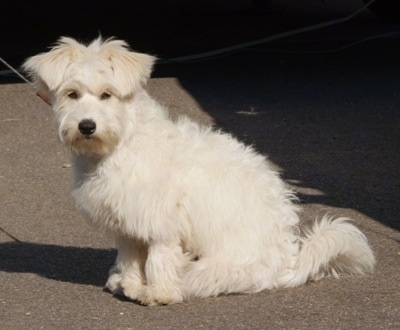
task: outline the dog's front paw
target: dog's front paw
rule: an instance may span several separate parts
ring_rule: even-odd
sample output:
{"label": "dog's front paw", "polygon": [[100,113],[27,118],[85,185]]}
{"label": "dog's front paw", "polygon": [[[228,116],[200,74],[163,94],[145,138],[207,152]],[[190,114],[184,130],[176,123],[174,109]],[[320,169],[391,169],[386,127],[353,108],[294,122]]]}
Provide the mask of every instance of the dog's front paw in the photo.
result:
{"label": "dog's front paw", "polygon": [[144,287],[142,283],[137,279],[133,279],[129,277],[124,277],[120,283],[122,290],[123,294],[128,298],[132,300],[139,300],[138,296]]}
{"label": "dog's front paw", "polygon": [[115,273],[110,275],[106,283],[105,287],[114,294],[122,294],[122,290],[123,292],[121,285],[122,278],[121,274],[117,273]]}
{"label": "dog's front paw", "polygon": [[150,306],[165,305],[169,305],[183,302],[183,298],[181,293],[179,289],[175,288],[167,289],[163,287],[155,286],[143,286],[141,290],[138,293],[137,300],[144,305]]}

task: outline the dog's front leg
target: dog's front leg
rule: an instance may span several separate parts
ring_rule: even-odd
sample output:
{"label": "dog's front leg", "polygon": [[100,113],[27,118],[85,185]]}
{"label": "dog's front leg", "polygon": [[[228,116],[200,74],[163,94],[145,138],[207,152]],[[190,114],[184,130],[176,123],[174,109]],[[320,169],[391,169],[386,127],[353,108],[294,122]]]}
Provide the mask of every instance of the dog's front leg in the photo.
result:
{"label": "dog's front leg", "polygon": [[184,254],[179,243],[166,243],[152,242],[149,246],[147,259],[145,267],[145,272],[147,281],[147,285],[143,287],[138,297],[139,301],[146,305],[152,306],[157,305],[165,305],[183,302],[183,294],[181,284],[182,275],[189,261],[189,257]]}
{"label": "dog's front leg", "polygon": [[130,237],[119,236],[115,238],[115,243],[118,250],[118,256],[115,265],[111,268],[109,277],[106,286],[109,290],[115,294],[123,294],[129,298],[133,299],[137,299],[137,294],[144,285],[146,281],[144,273],[144,268],[147,255],[147,246],[145,243]]}

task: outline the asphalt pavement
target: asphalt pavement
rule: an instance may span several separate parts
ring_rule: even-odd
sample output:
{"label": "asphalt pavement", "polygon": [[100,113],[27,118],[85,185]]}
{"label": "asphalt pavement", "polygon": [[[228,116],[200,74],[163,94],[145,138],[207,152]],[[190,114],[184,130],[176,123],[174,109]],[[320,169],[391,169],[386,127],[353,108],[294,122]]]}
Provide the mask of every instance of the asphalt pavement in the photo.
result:
{"label": "asphalt pavement", "polygon": [[[300,196],[301,217],[305,225],[324,214],[351,217],[367,236],[376,255],[377,265],[374,275],[322,280],[293,289],[266,291],[251,295],[232,295],[192,301],[172,306],[144,307],[103,290],[109,267],[113,264],[116,254],[113,244],[88,225],[75,209],[70,193],[71,168],[67,154],[58,141],[50,107],[36,96],[30,85],[2,72],[0,79],[0,329],[11,329],[400,329],[400,221],[399,217],[400,169],[400,42],[398,25],[380,21],[370,13],[365,13],[350,22],[212,59],[190,63],[158,64],[148,85],[151,94],[170,109],[172,115],[186,114],[201,122],[212,123],[233,134],[269,157]],[[348,1],[352,6],[330,6],[324,2],[309,0],[317,7],[301,11],[290,1],[261,13],[237,10],[212,17],[203,28],[196,24],[207,16],[183,20],[191,29],[180,31],[183,23],[177,18],[166,25],[156,25],[153,11],[147,18],[154,23],[146,37],[138,37],[135,49],[168,58],[223,47],[287,30],[319,21],[315,13],[319,7],[323,21],[358,7],[357,1]],[[37,30],[26,29],[20,44],[10,37],[0,55],[16,66],[23,58],[44,50],[69,27],[60,20],[58,26],[38,35]],[[122,37],[132,43],[135,36],[147,32],[133,29],[130,35],[120,21],[117,29],[126,32]],[[87,35],[90,21],[85,21],[85,26],[71,28],[76,37]],[[166,35],[167,25],[172,32],[169,41]],[[118,33],[110,27],[108,35]],[[210,28],[213,24],[218,25],[217,31]],[[372,38],[383,33],[386,37]]]}

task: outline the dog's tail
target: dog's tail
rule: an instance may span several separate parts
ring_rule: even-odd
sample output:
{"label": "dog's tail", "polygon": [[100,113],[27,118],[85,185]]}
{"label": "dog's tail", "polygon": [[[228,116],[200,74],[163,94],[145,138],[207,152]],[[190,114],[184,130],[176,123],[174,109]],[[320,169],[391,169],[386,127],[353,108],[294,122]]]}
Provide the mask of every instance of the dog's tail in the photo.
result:
{"label": "dog's tail", "polygon": [[301,238],[302,243],[300,249],[298,257],[292,270],[281,278],[280,284],[287,287],[294,287],[303,284],[308,281],[313,281],[318,280],[326,276],[331,276],[337,278],[341,275],[366,274],[373,272],[375,261],[374,255],[370,247],[364,234],[346,218],[338,218],[333,220],[326,216],[320,221],[315,223],[311,230],[305,233],[305,237]]}

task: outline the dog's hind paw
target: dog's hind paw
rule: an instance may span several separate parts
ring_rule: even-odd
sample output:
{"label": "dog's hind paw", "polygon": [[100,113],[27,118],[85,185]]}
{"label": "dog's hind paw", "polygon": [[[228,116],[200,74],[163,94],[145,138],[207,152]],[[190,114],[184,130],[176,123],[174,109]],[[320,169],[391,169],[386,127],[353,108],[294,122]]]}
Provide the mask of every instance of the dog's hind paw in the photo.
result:
{"label": "dog's hind paw", "polygon": [[165,287],[151,286],[144,286],[138,293],[138,295],[136,299],[144,305],[150,306],[165,305],[169,305],[183,302],[183,298],[181,293],[178,288],[166,289]]}

